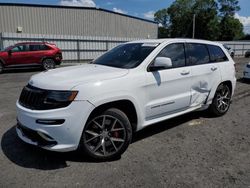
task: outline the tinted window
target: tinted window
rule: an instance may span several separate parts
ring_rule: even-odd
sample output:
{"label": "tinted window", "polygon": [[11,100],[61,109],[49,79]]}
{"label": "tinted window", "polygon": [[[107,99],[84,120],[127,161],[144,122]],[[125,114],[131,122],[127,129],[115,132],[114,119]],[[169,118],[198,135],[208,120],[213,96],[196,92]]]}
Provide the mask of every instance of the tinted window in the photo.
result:
{"label": "tinted window", "polygon": [[29,46],[27,45],[18,45],[14,47],[10,50],[13,52],[21,52],[28,51]]}
{"label": "tinted window", "polygon": [[227,61],[228,59],[223,51],[220,47],[212,45],[208,45],[209,52],[210,54],[210,58],[211,62],[220,62]]}
{"label": "tinted window", "polygon": [[30,51],[39,51],[40,49],[40,45],[30,45]]}
{"label": "tinted window", "polygon": [[187,44],[188,48],[187,52],[189,61],[189,65],[197,65],[209,63],[209,55],[206,45],[202,44],[199,44],[194,43],[190,44]]}
{"label": "tinted window", "polygon": [[158,44],[153,44],[155,43],[150,44],[140,43],[130,43],[126,44],[120,45],[114,48],[100,57],[93,62],[94,64],[98,64],[108,66],[120,68],[133,68],[137,66],[142,63],[147,56],[153,51]]}
{"label": "tinted window", "polygon": [[50,48],[48,46],[44,45],[30,45],[30,51],[36,51],[49,50]]}
{"label": "tinted window", "polygon": [[48,46],[44,45],[40,45],[40,50],[49,50],[50,48]]}
{"label": "tinted window", "polygon": [[185,55],[184,44],[182,43],[177,43],[175,44],[171,44],[167,46],[159,53],[157,57],[167,57],[171,59],[172,60],[173,68],[180,67],[186,66],[185,65]]}

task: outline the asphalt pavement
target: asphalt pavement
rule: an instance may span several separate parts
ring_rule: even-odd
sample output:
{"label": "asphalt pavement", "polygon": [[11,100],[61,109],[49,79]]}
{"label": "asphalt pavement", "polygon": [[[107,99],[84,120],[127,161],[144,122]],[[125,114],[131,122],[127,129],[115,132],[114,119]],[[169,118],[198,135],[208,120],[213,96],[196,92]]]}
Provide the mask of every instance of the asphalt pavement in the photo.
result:
{"label": "asphalt pavement", "polygon": [[195,112],[153,125],[135,134],[132,143],[122,157],[113,161],[105,162],[100,162],[94,161],[79,152],[59,153],[46,151],[23,143],[17,136],[15,131],[16,119],[15,103],[18,98],[23,87],[27,82],[30,76],[38,72],[40,70],[19,70],[9,71],[0,75],[0,139],[1,143],[0,156],[0,187],[110,187],[182,187],[199,187],[203,188],[208,187],[243,187],[250,188],[250,82],[243,81],[242,76],[243,67],[250,59],[240,58],[236,59],[237,76],[238,80],[233,102],[229,111],[225,116],[217,118],[213,118],[204,112]]}

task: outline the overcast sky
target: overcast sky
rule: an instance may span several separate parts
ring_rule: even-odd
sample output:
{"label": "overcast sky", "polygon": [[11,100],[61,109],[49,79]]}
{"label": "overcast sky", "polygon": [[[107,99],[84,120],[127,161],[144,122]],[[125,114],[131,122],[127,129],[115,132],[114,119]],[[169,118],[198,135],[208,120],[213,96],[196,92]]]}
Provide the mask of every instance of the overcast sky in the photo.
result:
{"label": "overcast sky", "polygon": [[[168,7],[174,0],[0,0],[0,2],[14,3],[18,3],[41,4],[55,5],[78,6],[82,6],[97,7],[115,11],[116,12],[122,13],[130,15],[144,18],[149,19],[153,19],[154,12],[160,9]],[[245,27],[245,31],[250,34],[250,0],[239,0],[241,9],[236,15],[237,18],[242,22]]]}

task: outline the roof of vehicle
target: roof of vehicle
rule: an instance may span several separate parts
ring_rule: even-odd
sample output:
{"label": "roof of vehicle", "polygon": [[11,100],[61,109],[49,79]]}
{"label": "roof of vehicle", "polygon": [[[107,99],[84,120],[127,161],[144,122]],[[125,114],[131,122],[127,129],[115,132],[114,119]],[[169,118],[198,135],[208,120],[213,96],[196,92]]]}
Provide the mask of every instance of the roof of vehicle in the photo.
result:
{"label": "roof of vehicle", "polygon": [[199,43],[209,44],[216,45],[221,45],[221,44],[216,42],[205,40],[196,39],[182,38],[167,38],[163,39],[148,39],[142,40],[132,41],[128,43],[159,43],[176,42],[182,42]]}
{"label": "roof of vehicle", "polygon": [[43,44],[54,45],[56,45],[51,43],[45,42],[21,42],[19,43],[14,44],[16,45],[29,44]]}

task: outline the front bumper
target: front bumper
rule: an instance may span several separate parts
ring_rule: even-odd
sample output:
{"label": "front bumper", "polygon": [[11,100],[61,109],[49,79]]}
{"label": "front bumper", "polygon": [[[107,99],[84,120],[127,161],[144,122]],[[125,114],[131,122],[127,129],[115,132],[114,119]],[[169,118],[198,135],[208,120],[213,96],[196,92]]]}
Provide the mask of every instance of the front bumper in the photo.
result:
{"label": "front bumper", "polygon": [[[41,110],[43,111],[35,110],[31,110],[24,107],[20,105],[18,100],[16,104],[17,108],[17,116],[18,124],[16,130],[18,135],[24,142],[41,147],[48,150],[55,151],[63,152],[72,151],[77,149],[79,144],[83,129],[90,114],[94,107],[92,104],[87,101],[75,101],[71,103],[68,107],[64,108],[49,110]],[[37,120],[57,120],[60,119],[66,120],[60,124],[41,124],[37,123]]]}

